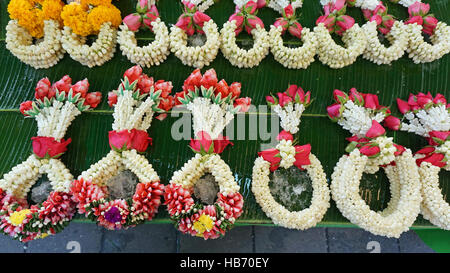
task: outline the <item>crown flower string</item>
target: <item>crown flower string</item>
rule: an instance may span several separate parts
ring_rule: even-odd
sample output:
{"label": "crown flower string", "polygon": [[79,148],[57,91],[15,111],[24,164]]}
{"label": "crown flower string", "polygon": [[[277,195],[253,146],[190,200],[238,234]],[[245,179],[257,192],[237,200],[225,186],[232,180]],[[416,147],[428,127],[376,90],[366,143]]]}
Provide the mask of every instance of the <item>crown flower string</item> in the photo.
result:
{"label": "crown flower string", "polygon": [[[133,63],[148,67],[160,65],[161,63],[165,61],[170,52],[169,45],[170,47],[169,32],[167,26],[162,22],[155,4],[156,0],[139,0],[136,6],[136,13],[131,14],[124,17],[123,22],[118,33],[118,42],[123,54]],[[135,34],[140,28],[149,29],[156,35],[154,41],[142,47],[137,45]]]}
{"label": "crown flower string", "polygon": [[[97,92],[87,93],[89,85],[87,79],[78,82],[74,85],[71,84],[71,78],[66,75],[60,80],[51,84],[48,78],[41,79],[37,84],[35,91],[35,101],[24,101],[20,106],[20,110],[23,115],[34,118],[37,122],[37,136],[31,138],[33,152],[25,161],[14,167],[0,179],[0,228],[3,233],[23,242],[46,237],[61,231],[66,227],[76,211],[75,204],[71,199],[70,186],[73,176],[59,158],[66,150],[72,139],[63,139],[67,129],[75,118],[82,112],[96,107],[101,99],[101,94]],[[46,200],[34,204],[27,202],[27,195],[31,188],[43,174],[47,174],[51,189]]]}
{"label": "crown flower string", "polygon": [[[82,0],[72,2],[64,7],[61,14],[64,24],[64,28],[62,32],[62,45],[65,51],[75,60],[82,64],[91,68],[95,66],[101,66],[112,58],[116,50],[117,34],[117,29],[121,22],[121,17],[120,10],[111,4],[111,0]],[[90,46],[86,43],[89,35],[97,35],[95,40]]]}
{"label": "crown flower string", "polygon": [[[267,55],[269,53],[270,45],[268,33],[264,28],[264,25],[261,19],[256,16],[257,12],[257,3],[253,1],[233,1],[236,5],[235,13],[230,16],[227,22],[225,22],[221,31],[221,51],[226,59],[228,59],[232,65],[241,68],[251,68],[258,65]],[[240,32],[244,31],[244,27],[246,32],[254,38],[253,45],[250,49],[244,49],[239,47],[236,43],[236,39]]]}
{"label": "crown flower string", "polygon": [[[64,4],[61,0],[11,0],[8,5],[8,12],[11,19],[7,24],[5,41],[7,49],[22,62],[37,69],[42,68],[48,68],[53,66],[63,58],[65,52],[61,44],[61,33],[60,28],[62,25],[62,20],[60,15],[63,8]],[[34,43],[33,40],[40,41]]]}
{"label": "crown flower string", "polygon": [[437,94],[434,98],[430,93],[426,94],[420,92],[416,95],[411,93],[407,101],[397,99],[398,108],[403,115],[403,119],[401,123],[397,122],[397,129],[414,133],[427,139],[429,144],[415,153],[416,162],[419,169],[419,173],[422,186],[422,195],[423,199],[421,209],[421,214],[433,224],[443,229],[450,230],[450,205],[446,202],[439,185],[439,173],[441,169],[450,171],[450,105],[442,94]]}
{"label": "crown flower string", "polygon": [[[413,224],[420,211],[420,204],[422,200],[420,192],[420,181],[415,161],[410,150],[394,143],[391,137],[386,137],[386,131],[380,123],[384,121],[385,126],[395,128],[400,120],[390,115],[390,110],[386,107],[379,104],[377,95],[360,93],[353,87],[349,95],[339,90],[334,90],[335,103],[327,107],[328,116],[353,135],[346,139],[350,142],[345,151],[350,154],[341,157],[335,167],[332,175],[331,188],[332,197],[341,213],[354,224],[376,235],[398,238],[404,232]],[[377,212],[371,210],[361,197],[359,191],[360,181],[363,173],[375,174],[382,166],[390,182],[391,198],[387,206],[383,211]]]}
{"label": "crown flower string", "polygon": [[[288,228],[304,230],[315,226],[322,219],[330,205],[330,191],[327,184],[327,180],[320,161],[311,152],[311,144],[295,145],[293,134],[297,132],[301,116],[304,110],[311,102],[309,91],[305,94],[302,88],[292,84],[286,91],[277,93],[277,97],[271,96],[266,97],[267,102],[280,117],[283,130],[276,138],[279,142],[277,146],[273,148],[259,152],[254,164],[252,178],[252,191],[258,203],[267,216],[271,218],[275,224]],[[313,191],[311,203],[310,207],[299,211],[290,211],[283,205],[277,202],[272,195],[269,187],[270,177],[269,179],[270,172],[273,172],[280,168],[288,169],[293,166],[306,171],[311,179]]]}
{"label": "crown flower string", "polygon": [[[198,68],[184,81],[183,90],[176,94],[176,104],[183,104],[191,111],[195,138],[190,141],[190,148],[195,152],[195,156],[185,163],[183,167],[174,173],[169,184],[165,188],[164,198],[170,218],[174,221],[177,229],[184,233],[208,239],[215,239],[225,235],[226,231],[232,227],[236,219],[241,215],[244,201],[230,167],[220,158],[220,154],[228,145],[232,145],[228,138],[221,135],[222,131],[233,120],[235,113],[248,111],[251,102],[250,98],[240,98],[241,84],[237,82],[228,85],[225,80],[218,81],[215,69],[211,69],[202,74]],[[205,184],[213,186],[217,194],[210,199],[202,198],[200,184]],[[201,177],[209,173],[214,177],[214,181],[206,181]]]}
{"label": "crown flower string", "polygon": [[[316,24],[317,25],[314,29],[318,44],[317,53],[321,62],[326,65],[335,69],[347,66],[355,62],[358,56],[362,54],[366,48],[367,42],[364,32],[351,16],[346,15],[346,0],[320,0],[324,10],[324,14],[317,19]],[[331,35],[333,32],[342,37],[342,41],[345,43],[346,47],[336,44]]]}
{"label": "crown flower string", "polygon": [[[271,27],[269,33],[269,40],[271,44],[271,51],[277,61],[287,68],[296,69],[305,69],[314,61],[314,57],[316,53],[317,44],[317,40],[314,33],[307,28],[303,28],[297,20],[295,10],[291,4],[287,4],[282,11],[282,17],[278,18]],[[283,43],[282,35],[287,31],[292,35],[302,40],[303,45],[299,47],[293,48],[286,47]],[[300,0],[295,2],[301,2]]]}

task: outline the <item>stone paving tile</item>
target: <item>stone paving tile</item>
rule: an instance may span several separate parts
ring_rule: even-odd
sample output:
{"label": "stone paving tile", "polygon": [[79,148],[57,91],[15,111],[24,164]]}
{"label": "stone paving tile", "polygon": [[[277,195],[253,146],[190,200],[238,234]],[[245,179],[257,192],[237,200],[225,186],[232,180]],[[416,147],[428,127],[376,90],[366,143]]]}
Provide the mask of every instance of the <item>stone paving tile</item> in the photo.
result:
{"label": "stone paving tile", "polygon": [[2,234],[0,234],[0,253],[24,253],[25,251],[24,247],[26,246],[25,244],[13,239],[9,236]]}
{"label": "stone paving tile", "polygon": [[110,231],[104,229],[104,237],[101,252],[108,253],[118,252],[139,253],[165,253],[176,252],[176,231],[172,224],[143,224],[135,227],[124,230]]}
{"label": "stone paving tile", "polygon": [[255,226],[255,252],[260,253],[326,253],[327,250],[326,228],[312,228],[304,231],[287,229],[288,228],[276,227]]}
{"label": "stone paving tile", "polygon": [[390,253],[396,253],[400,252],[398,239],[381,236],[377,236],[358,228],[327,228],[328,238],[329,252],[334,253],[369,253],[373,252]]}
{"label": "stone paving tile", "polygon": [[252,226],[237,226],[226,232],[228,233],[222,238],[210,240],[205,240],[201,238],[183,234],[179,232],[178,233],[180,243],[179,250],[182,253],[191,253],[195,252],[202,253],[253,253],[253,235]]}
{"label": "stone paving tile", "polygon": [[404,233],[403,233],[399,239],[400,247],[400,251],[403,253],[435,253],[435,251],[425,244],[420,238],[414,231],[409,231]]}
{"label": "stone paving tile", "polygon": [[44,239],[40,239],[26,243],[28,246],[26,250],[27,253],[79,253],[77,252],[86,253],[98,253],[101,248],[101,244],[102,232],[101,228],[94,224],[88,223],[80,223],[72,222],[60,233],[50,236]]}

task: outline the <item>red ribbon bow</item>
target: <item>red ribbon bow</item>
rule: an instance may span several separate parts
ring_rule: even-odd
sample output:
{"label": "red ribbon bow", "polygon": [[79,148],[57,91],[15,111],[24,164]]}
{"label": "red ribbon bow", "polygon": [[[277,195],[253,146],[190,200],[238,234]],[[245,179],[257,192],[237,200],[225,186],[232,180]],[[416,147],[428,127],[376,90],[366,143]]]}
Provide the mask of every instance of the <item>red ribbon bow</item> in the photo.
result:
{"label": "red ribbon bow", "polygon": [[197,138],[195,139],[191,139],[190,146],[193,151],[198,153],[207,154],[214,153],[219,154],[223,152],[225,148],[229,145],[234,145],[229,139],[228,137],[225,137],[221,135],[216,139],[212,140],[210,136],[207,132],[203,131],[201,131],[197,133]]}
{"label": "red ribbon bow", "polygon": [[109,131],[109,144],[112,149],[119,152],[126,150],[134,149],[140,152],[145,152],[149,144],[152,145],[152,138],[150,138],[147,132],[142,130],[133,129],[129,130],[123,130],[118,132],[116,131]]}
{"label": "red ribbon bow", "polygon": [[60,141],[56,141],[54,137],[48,137],[39,136],[31,138],[33,151],[37,157],[41,158],[45,158],[49,157],[52,158],[56,158],[60,157],[63,153],[67,151],[67,145],[72,142],[70,138],[66,140],[62,139]]}

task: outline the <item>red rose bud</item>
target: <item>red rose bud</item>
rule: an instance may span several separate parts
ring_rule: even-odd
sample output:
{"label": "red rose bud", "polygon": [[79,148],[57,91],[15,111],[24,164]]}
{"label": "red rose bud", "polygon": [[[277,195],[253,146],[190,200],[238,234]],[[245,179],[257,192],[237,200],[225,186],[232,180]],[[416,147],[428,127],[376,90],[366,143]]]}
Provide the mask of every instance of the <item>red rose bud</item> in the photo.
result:
{"label": "red rose bud", "polygon": [[445,141],[450,140],[450,131],[430,131],[429,133],[429,137],[428,139],[429,145],[436,146],[442,145]]}
{"label": "red rose bud", "polygon": [[334,3],[331,11],[338,11],[342,9],[343,8],[344,8],[346,0],[336,0],[335,3]]}
{"label": "red rose bud", "polygon": [[350,90],[350,94],[349,99],[352,100],[355,104],[360,106],[364,105],[364,98],[361,93],[360,93],[355,89],[357,88],[351,88]]}
{"label": "red rose bud", "polygon": [[147,150],[148,146],[152,144],[152,138],[150,138],[147,132],[143,130],[132,129],[131,132],[131,139],[130,137],[131,145],[132,149],[134,149],[139,152],[144,152]]}
{"label": "red rose bud", "polygon": [[438,93],[433,100],[433,103],[438,104],[442,104],[446,105],[447,104],[447,100],[446,99],[442,94]]}
{"label": "red rose bud", "polygon": [[372,146],[369,144],[370,145],[365,145],[360,148],[359,149],[360,153],[369,157],[373,157],[377,156],[380,152],[380,150],[379,146]]}
{"label": "red rose bud", "polygon": [[329,32],[333,32],[336,20],[336,18],[335,16],[330,14],[331,15],[324,15],[319,17],[316,21],[316,25],[318,25],[323,22],[325,29],[326,27]]}
{"label": "red rose bud", "polygon": [[200,83],[202,79],[202,75],[201,74],[200,69],[195,69],[188,77],[184,82],[183,87],[183,91],[187,92],[188,91],[194,91],[195,87],[199,87],[201,85]]}
{"label": "red rose bud", "polygon": [[294,98],[297,93],[298,86],[296,85],[291,85],[286,89],[285,94],[286,94],[293,98]]}
{"label": "red rose bud", "polygon": [[131,84],[137,80],[139,80],[139,79],[142,74],[142,68],[138,65],[136,65],[132,67],[125,71],[124,76],[124,77],[128,78],[129,83]]}
{"label": "red rose bud", "polygon": [[204,23],[212,19],[207,15],[206,14],[199,11],[198,11],[194,13],[193,20],[195,24],[201,27],[203,27]]}
{"label": "red rose bud", "polygon": [[248,13],[252,14],[256,11],[257,7],[257,3],[253,1],[249,1],[245,4],[244,8]]}
{"label": "red rose bud", "polygon": [[179,92],[178,91],[175,95],[175,99],[174,97],[175,103],[175,107],[176,105],[180,105],[182,104],[180,100],[178,99],[185,99],[185,97],[186,93],[183,91]]}
{"label": "red rose bud", "polygon": [[215,86],[218,82],[216,71],[212,68],[205,72],[200,81],[200,85],[208,89],[211,87],[215,87]]}
{"label": "red rose bud", "polygon": [[355,6],[356,2],[356,0],[346,0],[346,4],[351,7]]}
{"label": "red rose bud", "polygon": [[123,23],[127,26],[130,31],[138,31],[141,26],[142,20],[142,16],[137,13],[127,15],[124,19],[123,17]]}
{"label": "red rose bud", "polygon": [[373,94],[365,94],[364,97],[365,104],[364,105],[365,108],[376,110],[377,109],[380,107],[378,99],[378,96]]}
{"label": "red rose bud", "polygon": [[228,85],[224,79],[223,79],[217,83],[215,87],[215,93],[217,96],[220,92],[221,95],[221,98],[224,98],[228,96],[230,92]]}
{"label": "red rose bud", "polygon": [[113,91],[108,93],[108,104],[111,108],[112,107],[117,103],[118,95]]}
{"label": "red rose bud", "polygon": [[239,82],[233,82],[229,87],[230,93],[232,94],[232,98],[236,98],[240,96],[241,92],[241,83]]}
{"label": "red rose bud", "polygon": [[60,141],[56,141],[53,137],[45,137],[40,136],[31,138],[33,151],[36,156],[40,158],[44,158],[44,157],[48,156],[52,158],[56,158],[63,154],[63,153],[67,151],[67,144],[71,143],[71,139],[66,140],[62,139]]}
{"label": "red rose bud", "polygon": [[395,130],[395,131],[399,130],[401,122],[400,119],[391,115],[387,116],[384,121],[384,126],[385,126],[391,130]]}
{"label": "red rose bud", "polygon": [[236,21],[236,24],[237,28],[242,28],[242,26],[244,22],[244,17],[241,15],[237,15],[239,14],[235,13],[233,14],[229,17],[228,21],[230,21],[230,22],[234,20]]}
{"label": "red rose bud", "polygon": [[394,154],[394,156],[398,156],[403,154],[404,150],[405,151],[407,150],[402,146],[394,143],[393,145],[395,146],[397,150]]}
{"label": "red rose bud", "polygon": [[257,0],[257,8],[259,9],[265,7],[267,4],[267,0]]}
{"label": "red rose bud", "polygon": [[168,111],[174,106],[174,98],[171,96],[166,97],[168,98],[161,98],[158,107],[160,109],[167,112]]}
{"label": "red rose bud", "polygon": [[408,7],[408,12],[410,16],[410,17],[417,16],[423,16],[427,14],[429,12],[430,6],[429,4],[422,3],[419,1],[416,2]]}
{"label": "red rose bud", "polygon": [[161,90],[162,92],[160,96],[160,97],[165,98],[167,98],[171,92],[173,88],[172,82],[170,81],[158,80],[154,85],[154,90],[156,91]]}
{"label": "red rose bud", "polygon": [[89,87],[89,83],[87,79],[86,78],[83,80],[79,81],[74,85],[72,85],[72,90],[74,94],[81,94],[81,97],[85,97],[88,91]]}
{"label": "red rose bud", "polygon": [[378,26],[378,30],[383,34],[385,35],[389,33],[391,30],[395,22],[395,21],[392,15],[386,15],[382,17],[382,21],[381,25]]}
{"label": "red rose bud", "polygon": [[152,5],[151,9],[143,16],[143,24],[152,30],[153,28],[151,24],[153,22],[158,18],[159,18],[159,13],[155,5]]}
{"label": "red rose bud", "polygon": [[139,0],[136,6],[136,11],[143,14],[147,11],[148,7],[148,0]]}
{"label": "red rose bud", "polygon": [[363,15],[366,20],[368,20],[374,15],[372,11],[373,10],[366,9],[362,9]]}
{"label": "red rose bud", "polygon": [[341,107],[344,107],[340,104],[338,102],[327,107],[327,111],[329,118],[335,121],[340,117],[341,113]]}
{"label": "red rose bud", "polygon": [[429,15],[423,18],[423,32],[429,35],[433,35],[434,31],[437,26],[438,20],[433,16]]}
{"label": "red rose bud", "polygon": [[344,32],[354,26],[355,20],[351,17],[347,15],[340,15],[336,20],[336,24],[337,28],[336,32],[338,35],[342,35],[343,33]]}
{"label": "red rose bud", "polygon": [[416,97],[416,101],[420,108],[423,108],[431,104],[432,104],[432,97],[426,95],[422,93],[419,93]]}
{"label": "red rose bud", "polygon": [[290,34],[298,38],[299,39],[301,39],[302,27],[300,23],[296,22],[295,22],[290,26],[289,26],[288,30]]}
{"label": "red rose bud", "polygon": [[309,91],[308,90],[305,94],[304,104],[307,106],[310,104],[311,100],[311,92]]}
{"label": "red rose bud", "polygon": [[382,22],[382,17],[378,14],[374,15],[370,18],[369,22],[370,21],[375,21],[377,25],[380,25]]}
{"label": "red rose bud", "polygon": [[256,28],[257,24],[258,25],[262,28],[264,28],[264,25],[261,19],[255,16],[252,17],[254,18],[251,18],[247,19],[247,25],[246,23],[245,28],[248,34],[251,34],[251,31]]}
{"label": "red rose bud", "polygon": [[294,14],[294,10],[291,4],[289,4],[284,8],[283,13],[284,17],[289,18],[291,18]]}
{"label": "red rose bud", "polygon": [[259,152],[258,151],[258,156],[263,157],[264,160],[269,162],[271,163],[270,167],[270,171],[272,172],[276,170],[278,167],[281,160],[281,157],[279,156],[279,152],[277,149],[273,148],[271,149],[266,150]]}
{"label": "red rose bud", "polygon": [[275,97],[271,96],[266,96],[266,100],[268,104],[268,105],[272,105],[277,104]]}
{"label": "red rose bud", "polygon": [[179,19],[175,25],[180,28],[184,30],[188,36],[192,36],[195,32],[195,29],[192,23],[192,17],[183,15],[182,14],[179,18]]}
{"label": "red rose bud", "polygon": [[370,138],[375,138],[380,136],[386,133],[385,129],[375,120],[372,120],[372,125],[370,129],[366,132],[365,137]]}
{"label": "red rose bud", "polygon": [[101,98],[102,96],[100,92],[91,92],[86,95],[84,105],[89,105],[91,109],[92,108],[96,108],[101,101]]}
{"label": "red rose bud", "polygon": [[293,141],[293,135],[289,132],[284,130],[282,131],[278,134],[278,135],[276,139],[279,141],[284,140],[289,140]]}
{"label": "red rose bud", "polygon": [[288,27],[288,21],[286,19],[282,18],[278,18],[274,23],[275,28],[276,27],[281,26],[282,28],[282,34],[284,34]]}
{"label": "red rose bud", "polygon": [[412,16],[414,17],[410,17],[405,23],[406,24],[413,24],[415,23],[419,25],[423,25],[423,18],[420,16]]}
{"label": "red rose bud", "polygon": [[311,150],[311,146],[310,144],[306,144],[306,145],[299,146],[295,146],[296,153],[295,157],[296,161],[294,162],[294,166],[298,167],[298,168],[302,169],[302,166],[310,165],[311,164],[309,158]]}
{"label": "red rose bud", "polygon": [[[148,77],[146,74],[142,74],[139,78],[137,85],[137,87],[140,91],[140,95],[141,94],[149,93],[154,83],[154,81],[152,77]],[[156,92],[156,89],[155,90]]]}
{"label": "red rose bud", "polygon": [[379,3],[373,11],[373,14],[377,14],[382,15],[386,14],[387,10],[387,8],[383,5],[382,1],[379,1]]}
{"label": "red rose bud", "polygon": [[428,162],[435,166],[439,167],[441,168],[446,166],[448,164],[442,160],[445,158],[444,154],[440,153],[433,153],[430,155],[416,160],[417,165],[420,166],[422,162]]}
{"label": "red rose bud", "polygon": [[39,80],[36,86],[35,91],[35,98],[38,99],[43,100],[48,94],[51,88],[51,84],[48,78],[44,78],[40,80]]}
{"label": "red rose bud", "polygon": [[288,95],[284,93],[278,92],[280,93],[277,93],[278,98],[279,102],[279,104],[282,108],[283,107],[290,102],[293,101],[292,97],[291,97]]}
{"label": "red rose bud", "polygon": [[225,137],[221,135],[219,135],[218,139],[213,140],[214,150],[213,148],[214,153],[219,154],[223,152],[225,148],[229,145],[234,145],[229,139],[228,137]]}
{"label": "red rose bud", "polygon": [[185,12],[194,11],[196,7],[192,2],[188,1],[182,1],[183,4],[185,9]]}
{"label": "red rose bud", "polygon": [[345,104],[345,102],[349,99],[348,95],[344,92],[340,90],[336,89],[333,92],[333,96],[335,101],[338,103]]}
{"label": "red rose bud", "polygon": [[246,112],[248,111],[251,104],[251,98],[246,97],[244,98],[237,98],[234,102],[234,107],[240,106],[238,107],[240,107],[239,111],[242,112]]}
{"label": "red rose bud", "polygon": [[30,116],[25,113],[25,112],[32,109],[32,103],[34,102],[30,101],[26,101],[21,103],[19,109],[21,113],[25,116]]}
{"label": "red rose bud", "polygon": [[131,134],[132,133],[127,130],[124,130],[120,131],[109,131],[109,143],[110,147],[112,150],[121,151],[131,149]]}
{"label": "red rose bud", "polygon": [[408,102],[402,100],[398,98],[397,99],[397,103],[399,111],[403,114],[404,114],[411,110],[409,105]]}
{"label": "red rose bud", "polygon": [[203,152],[201,151],[208,153],[212,152],[211,146],[213,142],[210,136],[207,132],[203,131],[201,131],[197,133],[197,138],[195,139],[191,139],[190,146],[194,151],[199,152]]}
{"label": "red rose bud", "polygon": [[56,92],[57,89],[60,92],[65,91],[66,93],[70,91],[72,80],[69,75],[66,75],[58,81],[53,84],[52,86],[52,90]]}

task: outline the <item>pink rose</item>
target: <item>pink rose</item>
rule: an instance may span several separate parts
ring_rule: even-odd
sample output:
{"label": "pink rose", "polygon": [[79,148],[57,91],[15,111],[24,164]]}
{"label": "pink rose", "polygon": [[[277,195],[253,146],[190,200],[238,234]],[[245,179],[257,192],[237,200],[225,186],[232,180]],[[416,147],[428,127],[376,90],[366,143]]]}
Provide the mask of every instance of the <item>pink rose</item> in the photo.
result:
{"label": "pink rose", "polygon": [[138,13],[128,14],[124,19],[123,17],[123,23],[127,26],[130,31],[138,31],[141,26],[142,18]]}

